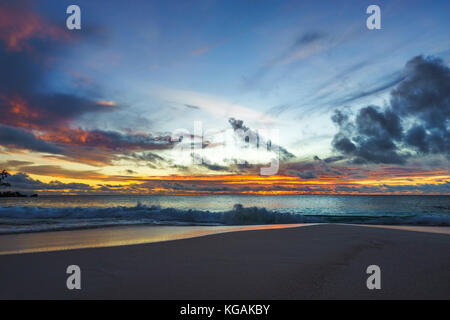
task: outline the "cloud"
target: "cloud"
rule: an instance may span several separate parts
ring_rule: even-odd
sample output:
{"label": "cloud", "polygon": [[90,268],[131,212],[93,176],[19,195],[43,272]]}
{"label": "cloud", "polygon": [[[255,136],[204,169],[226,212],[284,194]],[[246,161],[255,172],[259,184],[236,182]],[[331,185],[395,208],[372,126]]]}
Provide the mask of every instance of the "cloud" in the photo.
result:
{"label": "cloud", "polygon": [[406,63],[404,80],[391,91],[390,105],[384,108],[373,106],[368,106],[359,110],[353,121],[350,114],[337,110],[332,119],[339,129],[332,142],[333,149],[345,155],[352,157],[354,163],[373,163],[404,164],[411,155],[407,150],[415,150],[418,154],[443,154],[449,157],[450,153],[450,134],[449,130],[450,108],[450,69],[439,59],[431,57],[418,56]]}
{"label": "cloud", "polygon": [[123,150],[131,150],[135,149],[148,150],[155,150],[166,149],[172,147],[174,143],[171,139],[171,136],[163,136],[148,134],[126,134],[115,131],[111,131],[93,130],[89,131],[81,129],[69,129],[60,128],[41,136],[47,140],[70,146],[74,146],[95,147],[118,151]]}
{"label": "cloud", "polygon": [[135,152],[133,153],[129,153],[121,155],[118,158],[121,160],[129,161],[133,162],[136,166],[140,167],[144,166],[148,167],[152,169],[166,169],[170,168],[174,169],[178,169],[184,171],[188,168],[175,164],[173,160],[164,157],[153,152]]}
{"label": "cloud", "polygon": [[[23,86],[13,89],[13,92],[26,91],[19,95],[16,93],[10,94],[0,85],[0,107],[2,111],[2,117],[0,123],[36,130],[45,131],[52,131],[52,128],[64,128],[81,116],[87,113],[104,112],[110,112],[116,109],[106,106],[92,100],[67,94],[55,94],[47,95],[35,93]],[[21,72],[19,68],[17,72]]]}
{"label": "cloud", "polygon": [[22,166],[32,165],[33,163],[34,162],[15,160],[10,160],[8,161],[7,161],[0,163],[0,170],[6,169],[10,169],[9,170],[18,168]]}
{"label": "cloud", "polygon": [[351,95],[339,100],[337,100],[333,103],[344,104],[346,104],[375,94],[383,92],[395,86],[400,83],[405,79],[404,76],[398,76],[393,79],[390,79],[384,83],[375,86],[371,88],[366,91],[362,91],[351,94]]}
{"label": "cloud", "polygon": [[0,145],[5,146],[12,148],[22,149],[26,149],[38,152],[57,154],[62,154],[63,150],[47,142],[36,137],[32,134],[21,129],[16,128],[2,125],[0,125]]}
{"label": "cloud", "polygon": [[[260,193],[265,194],[269,193],[286,194],[312,194],[316,193],[325,194],[384,194],[388,193],[405,194],[449,194],[450,182],[438,179],[433,182],[421,184],[408,184],[409,179],[396,180],[406,182],[402,184],[388,185],[378,181],[377,176],[372,176],[371,181],[377,185],[363,185],[357,184],[351,179],[341,178],[334,180],[335,183],[326,184],[318,183],[310,179],[303,181],[302,177],[288,176],[277,176],[269,183],[262,181],[260,176],[222,175],[173,176],[167,177],[134,177],[126,176],[112,177],[104,183],[91,186],[83,183],[65,183],[55,180],[47,183],[31,178],[27,174],[20,172],[7,179],[12,186],[9,190],[16,191],[25,191],[42,194],[63,193],[90,194],[222,194],[243,194]],[[379,173],[381,177],[417,177],[417,173],[412,170],[399,167],[386,169],[386,174]],[[432,172],[424,172],[424,179],[444,173]],[[110,184],[109,181],[127,181],[127,184]],[[136,182],[128,184],[131,180]],[[370,174],[374,174],[371,170]]]}
{"label": "cloud", "polygon": [[192,91],[167,89],[168,88],[155,88],[151,93],[156,96],[160,97],[165,100],[174,102],[185,107],[191,106],[207,112],[214,116],[221,118],[237,117],[238,116],[246,119],[250,119],[264,123],[272,123],[273,119],[261,112],[253,109],[249,107],[230,102],[225,99],[224,98]]}
{"label": "cloud", "polygon": [[280,65],[289,64],[297,61],[306,59],[310,56],[320,52],[328,48],[327,44],[321,43],[321,40],[324,40],[327,36],[323,33],[315,31],[309,31],[299,36],[289,48],[280,56],[270,63],[273,65]]}
{"label": "cloud", "polygon": [[232,37],[230,37],[216,42],[194,50],[191,53],[191,55],[202,55],[210,51],[211,50],[216,48],[231,40]]}
{"label": "cloud", "polygon": [[61,39],[67,40],[68,32],[53,25],[42,17],[30,10],[28,3],[21,1],[21,5],[13,4],[9,1],[0,5],[0,65],[2,72],[0,72],[0,109],[1,113],[0,122],[4,134],[12,131],[4,126],[27,129],[29,133],[17,131],[19,141],[7,144],[4,140],[1,144],[27,146],[32,150],[44,152],[62,153],[60,149],[33,137],[31,130],[50,131],[54,128],[67,126],[72,120],[85,113],[106,110],[105,107],[89,99],[67,94],[45,94],[38,91],[37,87],[42,85],[49,65],[49,61],[53,59],[53,52],[61,46]]}
{"label": "cloud", "polygon": [[[376,107],[370,106],[359,110],[354,124],[349,124],[348,116],[343,114],[338,111],[332,119],[337,125],[344,126],[348,129],[351,128],[349,132],[342,131],[335,136],[332,142],[334,149],[344,154],[350,155],[355,157],[355,161],[361,162],[366,161],[376,163],[388,163],[399,164],[405,162],[407,155],[398,153],[396,143],[402,139],[402,129],[399,116],[390,109],[383,111]],[[347,137],[351,134],[351,138]]]}
{"label": "cloud", "polygon": [[173,181],[167,180],[157,183],[154,181],[144,183],[139,185],[139,187],[150,191],[163,188],[164,192],[184,194],[199,193],[207,194],[211,193],[224,194],[231,194],[267,192],[295,192],[304,193],[316,191],[320,192],[331,191],[331,189],[323,188],[315,186],[281,185],[239,185],[230,185],[226,180],[222,181],[207,181],[200,179],[196,181],[195,178],[187,181]]}
{"label": "cloud", "polygon": [[[324,106],[328,109],[331,105],[333,108],[338,104],[352,102],[365,97],[382,92],[394,86],[402,79],[398,72],[386,77],[375,80],[376,84],[372,84],[369,89],[363,91],[359,90],[347,94],[347,82],[349,78],[359,71],[372,65],[379,59],[373,58],[372,59],[360,61],[347,66],[323,82],[318,85],[316,90],[306,100],[302,99],[300,104],[291,102],[275,106],[268,110],[267,114],[276,117],[289,110],[302,107],[304,113],[315,112],[319,112]],[[340,92],[346,92],[342,95]]]}
{"label": "cloud", "polygon": [[303,172],[298,172],[296,175],[303,179],[313,179],[317,178],[317,175],[311,171],[307,171]]}
{"label": "cloud", "polygon": [[[295,183],[300,180],[286,180],[283,178],[271,184],[260,184],[248,177],[239,180],[239,184],[229,183],[234,180],[233,176],[219,177],[208,179],[207,176],[198,176],[183,180],[171,180],[162,178],[157,181],[150,181],[131,187],[134,189],[139,188],[148,192],[156,192],[182,194],[190,194],[194,193],[207,194],[211,193],[224,194],[271,193],[269,192],[291,194],[311,194],[315,193],[330,194],[384,194],[388,193],[403,194],[449,194],[450,182],[436,183],[429,183],[417,185],[409,185],[405,184],[395,185],[391,185],[381,184],[368,186],[346,182],[340,185],[330,185],[316,184],[312,181]],[[308,186],[303,184],[308,182]]]}
{"label": "cloud", "polygon": [[379,194],[437,194],[448,195],[450,192],[450,181],[445,183],[437,184],[406,185],[391,185],[369,186],[338,186],[334,189],[338,192],[346,193]]}
{"label": "cloud", "polygon": [[185,103],[185,107],[190,108],[188,109],[193,109],[197,110],[202,109],[200,107],[192,105],[186,104]]}
{"label": "cloud", "polygon": [[146,152],[142,153],[134,153],[127,156],[130,158],[131,158],[136,161],[149,162],[153,164],[166,161],[164,158],[157,154],[150,152]]}
{"label": "cloud", "polygon": [[199,165],[208,169],[208,170],[215,171],[228,171],[229,169],[229,167],[227,166],[222,166],[217,164],[211,163],[207,161],[203,161],[202,164]]}
{"label": "cloud", "polygon": [[317,32],[318,31],[311,31],[303,34],[297,39],[291,48],[291,50],[294,50],[300,47],[316,42],[321,39],[325,38],[325,34]]}
{"label": "cloud", "polygon": [[82,179],[106,180],[108,177],[104,175],[93,170],[89,170],[83,171],[66,169],[56,165],[28,165],[16,168],[16,170],[24,173],[37,175],[57,177],[61,178]]}
{"label": "cloud", "polygon": [[413,193],[436,194],[444,194],[446,195],[450,194],[450,182],[446,182],[439,184],[433,184],[411,185],[399,185],[395,186],[383,185],[383,192],[394,193]]}
{"label": "cloud", "polygon": [[[32,151],[56,154],[65,156],[67,160],[74,160],[93,163],[109,163],[116,153],[126,150],[158,150],[172,147],[171,137],[148,134],[136,134],[128,132],[110,131],[80,128],[77,121],[90,117],[97,113],[109,113],[124,108],[110,100],[102,99],[101,92],[92,92],[87,96],[63,93],[44,93],[41,89],[54,60],[66,47],[61,46],[80,37],[47,21],[44,17],[32,11],[31,2],[25,1],[14,2],[8,1],[0,4],[0,132],[0,144],[5,147],[27,149]],[[91,37],[92,31],[82,33]],[[102,149],[92,153],[92,148]],[[93,83],[89,87],[96,87]]]}
{"label": "cloud", "polygon": [[329,157],[324,159],[325,163],[332,163],[340,161],[346,158],[342,156],[332,156],[334,157]]}
{"label": "cloud", "polygon": [[239,120],[234,118],[229,118],[229,122],[236,134],[239,135],[242,141],[250,142],[254,143],[257,149],[262,148],[268,148],[277,152],[279,152],[280,160],[285,161],[289,160],[296,157],[286,149],[279,145],[273,144],[271,140],[267,140],[263,137],[257,132],[244,125],[243,120]]}
{"label": "cloud", "polygon": [[24,1],[17,1],[22,4],[11,1],[5,1],[0,7],[0,39],[5,43],[7,50],[17,52],[25,49],[32,50],[28,40],[32,38],[40,38],[56,40],[59,39],[69,39],[69,34],[64,29],[56,26],[46,21],[39,15],[23,7]]}
{"label": "cloud", "polygon": [[391,92],[391,107],[401,116],[410,119],[415,122],[414,126],[407,131],[406,136],[406,143],[414,147],[422,153],[426,154],[430,153],[434,154],[438,153],[450,155],[450,69],[441,59],[430,57],[425,58],[420,56],[413,59],[407,63],[406,68],[407,79]]}
{"label": "cloud", "polygon": [[27,174],[22,173],[18,173],[8,177],[6,180],[11,186],[10,188],[14,190],[23,191],[56,191],[69,190],[73,192],[82,192],[93,191],[92,187],[86,184],[80,183],[63,183],[59,181],[52,181],[49,183],[44,183],[38,180],[30,178]]}
{"label": "cloud", "polygon": [[322,42],[327,38],[326,34],[316,31],[307,31],[293,39],[292,43],[282,51],[282,53],[272,59],[264,65],[259,68],[254,74],[248,77],[244,77],[244,89],[250,90],[256,87],[266,75],[276,67],[290,64],[299,61],[304,60],[313,55],[321,52],[329,48],[331,44]]}
{"label": "cloud", "polygon": [[231,118],[228,120],[230,124],[234,130],[242,130],[246,131],[250,129],[249,128],[243,125],[243,120],[239,120],[234,118]]}
{"label": "cloud", "polygon": [[330,163],[336,162],[342,160],[343,157],[337,156],[328,158],[324,160],[320,159],[318,156],[314,156],[314,158],[313,158],[315,162],[319,163],[319,168],[328,174],[330,173],[334,175],[338,175],[339,176],[343,174],[341,171],[335,169],[330,167],[329,164]]}

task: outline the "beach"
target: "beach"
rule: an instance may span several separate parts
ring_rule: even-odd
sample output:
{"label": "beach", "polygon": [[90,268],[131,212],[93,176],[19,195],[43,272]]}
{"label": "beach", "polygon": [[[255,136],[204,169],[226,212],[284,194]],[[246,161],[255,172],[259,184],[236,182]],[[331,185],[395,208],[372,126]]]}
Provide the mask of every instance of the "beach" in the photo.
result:
{"label": "beach", "polygon": [[[0,255],[0,299],[235,299],[269,300],[276,299],[450,299],[450,233],[447,227],[419,227],[415,232],[413,227],[377,227],[331,224],[320,224],[290,228],[251,230],[221,233],[153,243],[18,254]],[[69,291],[66,287],[66,270],[69,265],[78,265],[81,269],[82,289]],[[365,270],[371,265],[378,265],[381,270],[381,290],[369,290],[366,285],[368,275]]]}

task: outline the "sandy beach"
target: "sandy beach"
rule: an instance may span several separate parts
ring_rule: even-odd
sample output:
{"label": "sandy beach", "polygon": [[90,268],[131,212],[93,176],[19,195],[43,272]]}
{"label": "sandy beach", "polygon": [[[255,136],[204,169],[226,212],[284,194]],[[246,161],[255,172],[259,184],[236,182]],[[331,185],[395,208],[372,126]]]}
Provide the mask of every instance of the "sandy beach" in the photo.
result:
{"label": "sandy beach", "polygon": [[[450,235],[447,228],[434,228],[434,232],[427,232],[426,228],[416,231],[376,227],[326,224],[292,228],[231,232],[186,239],[145,244],[7,255],[0,255],[0,299],[207,299],[433,299],[450,299]],[[80,266],[82,273],[82,290],[69,291],[66,287],[66,267],[74,264]],[[378,265],[381,269],[382,290],[368,290],[366,286],[366,268],[370,265]]]}

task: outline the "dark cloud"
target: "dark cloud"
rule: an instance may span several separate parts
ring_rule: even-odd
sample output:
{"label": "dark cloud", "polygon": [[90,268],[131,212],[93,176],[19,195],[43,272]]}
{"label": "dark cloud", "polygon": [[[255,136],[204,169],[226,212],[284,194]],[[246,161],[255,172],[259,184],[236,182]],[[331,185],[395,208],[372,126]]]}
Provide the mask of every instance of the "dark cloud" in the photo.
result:
{"label": "dark cloud", "polygon": [[421,56],[413,59],[407,63],[406,68],[407,79],[391,92],[391,107],[402,116],[406,118],[410,118],[416,123],[406,134],[407,138],[406,141],[409,145],[414,147],[422,153],[440,153],[450,155],[450,68],[441,60],[436,58],[430,57],[425,58]]}
{"label": "dark cloud", "polygon": [[370,106],[360,110],[356,117],[355,123],[351,124],[347,123],[350,118],[338,112],[332,119],[336,124],[344,129],[334,137],[332,144],[334,149],[344,154],[354,156],[354,161],[359,162],[366,161],[376,163],[387,163],[400,164],[405,162],[406,155],[398,153],[396,143],[402,139],[402,130],[400,119],[396,113],[389,109],[382,111],[376,107]]}
{"label": "dark cloud", "polygon": [[34,164],[32,163],[34,162],[15,160],[10,160],[8,161],[7,161],[0,163],[0,168],[9,169],[14,169],[18,168],[22,166],[26,166]]}
{"label": "dark cloud", "polygon": [[440,59],[420,56],[412,59],[406,64],[404,80],[391,91],[391,104],[383,109],[375,106],[369,106],[359,110],[354,120],[350,119],[350,114],[337,110],[331,119],[339,127],[339,131],[335,136],[332,143],[334,149],[342,154],[353,157],[353,163],[376,163],[403,164],[410,156],[408,149],[413,149],[422,154],[439,154],[450,155],[450,135],[449,130],[450,108],[450,70]]}
{"label": "dark cloud", "polygon": [[194,193],[207,194],[212,193],[235,194],[254,192],[283,192],[290,193],[294,192],[303,193],[334,193],[349,194],[353,193],[360,194],[384,194],[388,193],[411,194],[448,194],[450,191],[450,182],[447,181],[442,183],[415,185],[398,185],[390,186],[386,185],[364,186],[351,184],[347,185],[328,186],[309,184],[311,185],[299,185],[280,182],[276,184],[262,185],[258,183],[238,184],[230,184],[228,179],[218,180],[197,179],[181,180],[160,179],[124,185],[99,184],[95,186],[90,186],[83,183],[63,183],[57,180],[46,183],[34,179],[23,173],[17,173],[7,178],[7,182],[12,185],[6,190],[30,193],[48,194],[66,192],[82,194],[109,194],[132,193],[155,193],[190,194]]}
{"label": "dark cloud", "polygon": [[389,193],[393,194],[397,193],[406,194],[431,194],[446,195],[450,193],[450,182],[445,182],[447,183],[435,184],[409,185],[391,185],[368,186],[336,186],[335,190],[338,192],[347,193],[372,194],[385,194]]}
{"label": "dark cloud", "polygon": [[371,193],[369,194],[377,193],[381,193],[383,192],[381,188],[377,186],[336,186],[335,189],[336,192],[349,193]]}
{"label": "dark cloud", "polygon": [[307,171],[303,172],[297,172],[297,174],[296,175],[301,178],[306,180],[307,179],[313,179],[317,178],[317,176],[314,172],[310,171]]}
{"label": "dark cloud", "polygon": [[222,166],[217,164],[211,163],[204,161],[199,165],[202,167],[204,167],[208,169],[208,170],[215,171],[228,171],[229,169],[229,167],[227,166]]}
{"label": "dark cloud", "polygon": [[283,147],[279,146],[280,156],[280,160],[285,161],[287,161],[291,159],[295,158],[295,155],[289,152],[288,150]]}
{"label": "dark cloud", "polygon": [[[105,103],[101,91],[91,92],[86,95],[54,93],[43,93],[42,88],[54,60],[59,59],[61,54],[75,45],[82,39],[87,41],[98,40],[99,29],[91,28],[81,34],[67,31],[65,27],[54,24],[34,11],[30,1],[7,2],[0,3],[0,123],[1,129],[0,146],[29,149],[33,151],[64,155],[69,160],[77,159],[86,163],[98,162],[96,154],[91,152],[90,148],[102,148],[95,153],[101,154],[102,163],[109,163],[115,154],[124,150],[156,150],[170,148],[173,144],[168,137],[158,135],[125,133],[117,131],[85,130],[76,125],[78,119],[101,112],[112,112],[122,108],[112,103]],[[95,83],[89,87],[96,87]],[[109,154],[104,153],[107,149]]]}
{"label": "dark cloud", "polygon": [[245,123],[241,120],[235,119],[236,118],[231,118],[228,120],[230,124],[234,130],[240,130],[247,131],[250,129],[242,124]]}
{"label": "dark cloud", "polygon": [[334,157],[329,157],[324,159],[325,162],[328,163],[332,163],[340,161],[346,158],[342,156],[332,156]]}
{"label": "dark cloud", "polygon": [[69,47],[77,42],[77,35],[51,23],[33,11],[29,1],[18,1],[17,5],[12,5],[12,2],[0,4],[0,20],[5,20],[0,25],[0,64],[2,72],[0,72],[0,107],[2,115],[0,122],[6,125],[15,125],[41,129],[46,126],[64,123],[88,112],[107,111],[112,109],[96,103],[94,99],[80,97],[68,94],[43,94],[39,89],[44,81],[51,61],[63,47]]}
{"label": "dark cloud", "polygon": [[231,163],[231,165],[230,167],[234,170],[232,171],[240,172],[244,172],[248,173],[253,171],[255,172],[259,172],[256,170],[259,170],[259,166],[258,165],[250,164],[248,161],[239,159],[233,159],[231,160],[226,160],[226,161]]}
{"label": "dark cloud", "polygon": [[134,153],[130,155],[134,160],[139,161],[149,162],[154,164],[155,163],[167,161],[164,158],[159,155],[156,154],[151,152],[145,152],[143,153]]}
{"label": "dark cloud", "polygon": [[341,171],[335,169],[330,167],[329,163],[331,163],[342,160],[341,159],[341,157],[339,156],[327,158],[328,159],[323,160],[317,156],[314,156],[313,158],[315,162],[319,164],[319,168],[326,173],[330,173],[334,175],[338,175],[339,176],[343,174]]}
{"label": "dark cloud", "polygon": [[30,178],[27,174],[22,173],[18,173],[8,177],[7,182],[11,185],[10,189],[15,190],[28,192],[35,191],[55,191],[70,190],[76,192],[82,192],[93,191],[92,187],[86,184],[80,183],[63,183],[59,181],[52,181],[48,183],[44,183],[38,180]]}
{"label": "dark cloud", "polygon": [[345,104],[356,101],[357,100],[383,92],[393,87],[398,84],[404,80],[404,76],[402,74],[401,76],[397,76],[393,79],[389,79],[384,83],[375,86],[366,91],[362,91],[354,93],[351,95],[347,97],[337,101],[334,103]]}
{"label": "dark cloud", "polygon": [[333,190],[328,188],[324,188],[316,186],[269,185],[265,186],[255,185],[243,185],[230,186],[229,184],[225,185],[221,184],[221,180],[217,182],[220,183],[212,185],[210,181],[192,180],[190,181],[162,181],[158,183],[154,181],[147,182],[139,185],[139,187],[151,191],[154,189],[158,189],[163,188],[172,192],[179,193],[208,193],[213,192],[231,194],[238,194],[244,192],[269,192],[273,191],[284,192],[328,192]]}
{"label": "dark cloud", "polygon": [[295,158],[295,155],[291,153],[286,149],[282,146],[273,144],[271,140],[266,140],[255,131],[244,125],[244,121],[233,118],[230,118],[229,121],[230,124],[234,130],[240,137],[241,139],[245,139],[246,142],[254,142],[257,149],[262,148],[267,148],[267,150],[277,150],[280,156],[280,160],[284,161],[288,161],[290,159]]}
{"label": "dark cloud", "polygon": [[23,173],[17,173],[17,174],[9,176],[7,179],[7,181],[11,186],[13,189],[22,190],[32,190],[41,189],[45,187],[45,184],[37,180],[32,179],[27,175]]}
{"label": "dark cloud", "polygon": [[199,109],[201,108],[199,107],[194,105],[186,104],[184,106],[190,109],[200,110]]}
{"label": "dark cloud", "polygon": [[446,182],[441,184],[434,184],[412,185],[406,185],[392,186],[384,185],[383,188],[384,191],[390,193],[414,193],[437,194],[442,194],[446,195],[450,194],[450,182]]}
{"label": "dark cloud", "polygon": [[159,169],[172,168],[176,169],[185,170],[185,167],[175,165],[172,160],[163,157],[155,153],[151,152],[137,152],[135,153],[127,154],[120,156],[120,158],[126,160],[134,162],[137,166],[146,166],[153,169]]}
{"label": "dark cloud", "polygon": [[148,134],[127,134],[115,131],[109,131],[95,130],[87,131],[79,129],[72,129],[67,132],[68,135],[64,135],[58,136],[59,133],[65,134],[64,130],[56,131],[52,134],[46,136],[50,140],[73,146],[95,147],[99,147],[117,151],[130,149],[151,150],[155,150],[166,149],[172,147],[174,143],[171,140],[171,136],[163,136]]}
{"label": "dark cloud", "polygon": [[12,148],[25,149],[31,150],[39,152],[57,154],[62,154],[63,150],[53,145],[34,136],[33,134],[18,128],[0,125],[0,145]]}
{"label": "dark cloud", "polygon": [[59,166],[53,165],[28,165],[26,166],[16,167],[15,170],[25,173],[46,176],[60,177],[64,178],[81,179],[94,179],[103,180],[108,177],[93,170],[85,170],[85,171],[65,169]]}
{"label": "dark cloud", "polygon": [[309,44],[317,42],[317,41],[326,37],[327,36],[323,33],[315,31],[311,31],[303,34],[299,36],[291,48],[291,50],[294,50]]}

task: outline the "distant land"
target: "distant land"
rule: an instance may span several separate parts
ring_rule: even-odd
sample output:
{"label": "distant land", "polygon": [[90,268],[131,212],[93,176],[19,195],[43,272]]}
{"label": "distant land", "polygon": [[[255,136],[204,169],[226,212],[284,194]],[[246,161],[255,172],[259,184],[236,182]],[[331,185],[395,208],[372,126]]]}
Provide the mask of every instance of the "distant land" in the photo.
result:
{"label": "distant land", "polygon": [[22,193],[15,191],[17,192],[8,191],[6,192],[2,192],[0,193],[0,197],[38,197],[38,195],[36,194],[29,195],[21,194]]}

